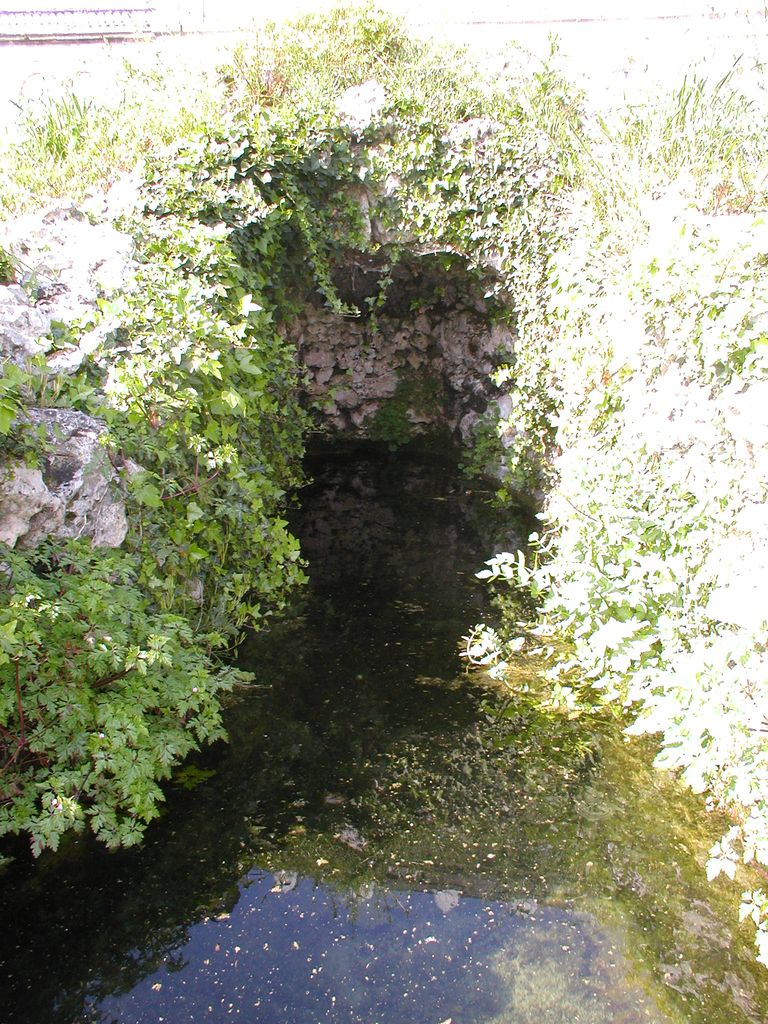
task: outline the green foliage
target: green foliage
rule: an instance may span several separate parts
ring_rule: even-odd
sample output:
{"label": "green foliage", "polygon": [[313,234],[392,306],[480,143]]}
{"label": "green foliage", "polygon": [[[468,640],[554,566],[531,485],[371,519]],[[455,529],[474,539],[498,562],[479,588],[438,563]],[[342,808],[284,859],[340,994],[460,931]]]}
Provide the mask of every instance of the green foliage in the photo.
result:
{"label": "green foliage", "polygon": [[254,31],[253,37],[235,47],[230,59],[218,70],[234,104],[247,110],[253,105],[280,108],[285,113],[295,110],[320,112],[332,117],[336,100],[344,90],[373,79],[385,88],[390,109],[404,110],[410,106],[426,112],[433,118],[447,124],[481,112],[484,106],[483,83],[469,61],[462,61],[456,51],[414,39],[406,23],[367,2],[359,5],[339,4],[323,14],[306,14],[287,26],[271,24]]}
{"label": "green foliage", "polygon": [[67,95],[44,99],[39,110],[27,115],[26,127],[30,143],[35,146],[42,155],[53,161],[65,160],[70,153],[80,151],[86,142],[89,132],[89,122],[95,112],[92,100],[82,99],[73,91]]}
{"label": "green foliage", "polygon": [[745,60],[740,57],[728,72],[715,82],[692,68],[678,88],[646,102],[631,105],[621,113],[611,132],[614,141],[634,163],[644,178],[642,185],[648,188],[671,183],[689,196],[703,209],[713,212],[743,212],[765,204],[767,193],[764,167],[768,152],[765,133],[762,129],[768,99],[762,74],[753,74],[750,82]]}
{"label": "green foliage", "polygon": [[[515,383],[546,371],[553,383],[545,419],[554,482],[530,553],[496,557],[482,576],[524,587],[538,599],[537,626],[508,623],[495,635],[481,629],[469,639],[473,655],[502,678],[511,678],[519,650],[549,655],[547,700],[579,711],[601,700],[632,715],[631,732],[659,733],[661,750],[656,763],[680,773],[696,792],[707,792],[710,806],[728,806],[737,822],[711,850],[708,875],[734,875],[740,862],[768,863],[768,815],[764,799],[768,777],[768,750],[761,724],[767,698],[762,615],[757,608],[748,615],[733,592],[727,608],[722,584],[737,567],[742,513],[765,499],[764,481],[755,479],[754,445],[763,445],[734,410],[754,394],[759,403],[768,368],[762,312],[768,301],[765,233],[761,217],[750,223],[707,220],[681,204],[640,210],[625,192],[620,217],[608,216],[599,202],[572,200],[564,229],[571,241],[550,262],[545,315],[556,329],[540,350],[525,348],[514,367]],[[747,889],[741,915],[755,922],[759,959],[768,963],[768,929],[761,892]],[[520,428],[517,405],[504,430]],[[701,206],[709,205],[706,180],[701,179]]]}
{"label": "green foliage", "polygon": [[210,641],[216,645],[261,618],[261,603],[272,609],[299,578],[298,549],[280,515],[286,492],[298,482],[303,417],[292,393],[296,370],[265,309],[245,287],[244,274],[235,260],[227,231],[168,216],[158,223],[159,233],[144,240],[153,257],[139,272],[136,289],[126,301],[120,324],[126,342],[112,349],[104,402],[96,406],[110,426],[113,445],[143,468],[131,480],[134,531],[127,543],[142,553],[141,584],[153,593],[159,607],[198,618],[201,626],[215,632]]}
{"label": "green foliage", "polygon": [[543,484],[548,451],[552,443],[551,414],[556,402],[547,356],[552,330],[543,315],[550,262],[563,241],[559,223],[563,194],[568,184],[559,147],[529,118],[527,104],[507,96],[494,96],[485,108],[492,117],[456,126],[446,133],[439,120],[427,120],[416,111],[407,110],[391,140],[376,148],[371,169],[373,180],[399,180],[401,186],[380,211],[382,221],[396,232],[403,228],[440,252],[463,255],[470,273],[491,281],[486,298],[507,309],[511,326],[517,334],[516,349],[526,354],[511,367],[500,370],[496,381],[507,390],[517,411],[514,433],[506,452],[506,475],[527,491]]}
{"label": "green foliage", "polygon": [[216,73],[179,66],[160,41],[154,47],[146,45],[133,64],[123,60],[113,69],[111,87],[105,98],[85,99],[73,81],[58,96],[19,102],[18,131],[8,139],[0,164],[0,212],[11,214],[38,204],[54,194],[81,198],[89,189],[105,187],[123,172],[140,168],[144,158],[205,128],[225,123],[230,112],[273,107],[289,118],[297,112],[333,119],[334,103],[343,90],[372,78],[385,86],[391,105],[426,110],[443,125],[481,112],[487,100],[482,80],[470,63],[457,59],[456,52],[413,40],[405,24],[371,5],[339,6],[322,16],[308,15],[289,26],[268,26],[257,31],[249,41],[235,45]]}
{"label": "green foliage", "polygon": [[461,466],[469,477],[489,477],[498,472],[498,468],[503,464],[503,447],[499,434],[497,418],[493,416],[488,416],[475,427],[469,448],[464,454]]}
{"label": "green foliage", "polygon": [[16,420],[24,406],[25,393],[30,383],[30,375],[8,359],[0,364],[0,435],[8,435],[11,431]]}
{"label": "green foliage", "polygon": [[62,94],[17,102],[18,122],[0,154],[0,213],[7,216],[44,203],[52,196],[64,196],[78,200],[91,189],[108,187],[120,174],[140,168],[144,155],[219,117],[222,108],[219,97],[212,91],[205,74],[178,68],[158,72],[158,55],[147,50],[146,69],[122,61],[113,69],[114,81],[105,98],[85,98],[73,82],[63,87]]}
{"label": "green foliage", "polygon": [[[517,602],[508,603],[502,627],[480,627],[466,640],[469,659],[508,679],[522,655],[549,660],[545,691],[534,695],[567,721],[601,701],[637,715],[635,729],[661,733],[662,762],[741,817],[712,850],[709,874],[734,874],[738,860],[768,862],[768,749],[761,728],[767,698],[763,635],[715,613],[719,558],[747,496],[764,501],[764,484],[753,485],[748,438],[737,444],[722,421],[696,420],[696,432],[652,436],[653,402],[670,399],[668,423],[679,424],[676,393],[724,403],[766,378],[767,254],[761,226],[730,238],[679,205],[658,216],[637,200],[642,189],[687,196],[703,211],[755,210],[765,201],[762,95],[745,97],[733,72],[713,86],[692,74],[672,96],[642,108],[596,118],[549,61],[520,81],[483,82],[471,66],[412,40],[402,24],[371,9],[338,8],[323,20],[309,15],[288,31],[270,27],[234,53],[213,93],[183,79],[129,68],[116,106],[65,97],[28,112],[2,181],[4,210],[15,211],[43,192],[80,191],[146,160],[145,210],[131,226],[141,259],[135,286],[98,314],[117,326],[93,361],[70,380],[40,383],[48,399],[103,416],[115,461],[130,468],[131,528],[123,554],[94,553],[76,545],[5,555],[0,710],[0,831],[30,831],[37,851],[86,821],[109,844],[135,842],[161,797],[156,783],[196,743],[220,736],[217,694],[236,678],[215,659],[247,624],[258,624],[301,577],[297,548],[281,515],[286,494],[297,484],[305,418],[296,401],[296,367],[281,328],[312,292],[341,315],[352,315],[332,288],[334,266],[350,248],[382,249],[391,268],[404,238],[413,249],[462,260],[508,315],[516,336],[514,357],[495,374],[511,412],[477,448],[501,457],[506,491],[552,489],[532,558],[497,556],[484,576],[524,585],[541,603],[533,629]],[[386,89],[385,109],[357,134],[339,122],[334,105],[343,89],[373,78]],[[371,429],[396,442],[405,437],[408,410],[426,398],[405,382]],[[0,432],[9,431],[30,386],[8,365],[0,384]],[[764,892],[753,886],[744,896],[741,916],[755,923],[761,959],[768,960],[768,914]],[[372,242],[356,194],[362,190],[387,246]]]}
{"label": "green foliage", "polygon": [[[96,554],[74,546],[9,554],[7,663],[1,691],[6,754],[0,831],[30,832],[36,852],[86,822],[109,844],[136,842],[161,797],[157,784],[194,744],[219,736],[217,693],[234,679],[217,661],[246,626],[258,626],[302,577],[298,549],[282,515],[286,496],[299,482],[305,415],[298,406],[296,356],[284,340],[283,325],[313,293],[341,315],[358,315],[341,302],[332,285],[333,268],[351,248],[375,247],[356,196],[364,182],[374,215],[438,255],[461,256],[480,280],[495,266],[499,302],[519,289],[540,299],[554,236],[554,196],[565,180],[548,141],[505,96],[492,101],[498,120],[449,133],[450,122],[484,110],[479,89],[455,61],[446,65],[387,16],[345,10],[324,21],[309,18],[278,46],[286,87],[265,97],[254,91],[262,71],[241,52],[228,96],[207,101],[194,118],[187,103],[175,105],[156,141],[179,135],[173,146],[145,157],[144,209],[127,227],[136,240],[139,264],[133,285],[70,333],[108,325],[107,339],[80,371],[65,379],[37,378],[33,389],[44,403],[80,408],[106,421],[110,456],[126,478],[130,527],[121,555]],[[153,123],[154,105],[121,135],[141,89],[170,84],[131,72],[133,91],[116,111],[95,103],[56,102],[30,120],[11,166],[14,187],[29,187],[39,174],[57,191],[89,161],[84,183],[144,154],[140,133]],[[354,137],[332,110],[339,91],[373,74],[388,89],[388,105],[363,138]],[[429,381],[404,381],[393,406],[400,431],[408,411],[438,400]],[[4,379],[5,421],[16,415],[27,385],[9,372]],[[203,696],[189,709],[189,679]],[[391,266],[400,254],[395,240],[385,254]]]}
{"label": "green foliage", "polygon": [[16,262],[12,255],[4,248],[0,245],[0,285],[7,285],[15,282],[17,269]]}
{"label": "green foliage", "polygon": [[193,748],[223,736],[217,694],[243,676],[236,669],[216,667],[188,622],[176,615],[158,614],[137,587],[137,560],[127,554],[95,552],[85,543],[70,543],[64,548],[45,545],[35,550],[34,561],[26,555],[4,549],[0,619],[0,754],[4,766],[0,780],[0,833],[29,832],[34,852],[57,847],[64,831],[87,824],[110,847],[138,842],[145,824],[158,815],[162,793],[157,783]]}

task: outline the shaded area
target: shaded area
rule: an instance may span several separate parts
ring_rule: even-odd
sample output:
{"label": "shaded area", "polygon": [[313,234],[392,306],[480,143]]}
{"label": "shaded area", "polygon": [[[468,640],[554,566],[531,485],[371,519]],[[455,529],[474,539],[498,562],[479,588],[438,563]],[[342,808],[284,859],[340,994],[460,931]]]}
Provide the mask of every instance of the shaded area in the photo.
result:
{"label": "shaded area", "polygon": [[230,742],[181,769],[163,820],[150,829],[143,849],[108,855],[84,840],[30,868],[20,861],[1,882],[0,1017],[4,1024],[224,1020],[357,1022],[518,1024],[684,1022],[699,1024],[763,1022],[768,990],[748,944],[728,918],[730,897],[706,883],[701,863],[711,838],[696,803],[651,769],[645,749],[623,743],[614,727],[547,715],[520,699],[513,706],[468,680],[457,655],[457,638],[489,610],[473,572],[492,548],[515,544],[447,461],[370,450],[317,454],[295,524],[309,562],[310,583],[290,614],[244,646],[241,659],[257,673],[255,688],[237,696],[229,712]]}
{"label": "shaded area", "polygon": [[[396,248],[383,246],[375,253],[346,249],[330,271],[336,295],[355,316],[342,315],[329,309],[323,295],[316,290],[286,325],[287,337],[295,344],[303,376],[302,397],[314,420],[342,437],[353,436],[398,445],[426,433],[466,441],[484,422],[483,416],[504,400],[504,390],[493,382],[493,371],[513,360],[516,340],[516,314],[492,296],[498,275],[490,267],[480,271],[450,252],[418,256],[403,242]],[[373,226],[378,222],[366,202],[364,209]],[[463,137],[457,128],[455,145],[461,145]],[[248,260],[248,239],[244,259]]]}

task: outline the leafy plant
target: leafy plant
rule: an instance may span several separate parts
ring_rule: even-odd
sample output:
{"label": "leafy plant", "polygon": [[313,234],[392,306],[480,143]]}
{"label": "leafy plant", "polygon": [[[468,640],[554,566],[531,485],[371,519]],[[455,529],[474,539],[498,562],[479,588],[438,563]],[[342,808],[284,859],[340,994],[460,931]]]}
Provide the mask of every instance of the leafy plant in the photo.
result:
{"label": "leafy plant", "polygon": [[[299,551],[283,517],[286,497],[299,482],[305,415],[298,405],[296,356],[285,339],[284,323],[313,295],[342,315],[358,315],[340,300],[332,284],[334,266],[350,248],[373,247],[354,188],[365,182],[375,215],[403,226],[428,249],[465,256],[471,273],[486,280],[488,263],[502,253],[497,290],[502,297],[527,282],[540,292],[553,234],[551,160],[538,132],[505,99],[498,104],[505,117],[487,135],[449,133],[450,119],[476,109],[477,93],[411,41],[399,23],[346,11],[325,22],[305,21],[314,43],[284,42],[282,64],[294,86],[322,67],[322,103],[290,89],[268,109],[255,109],[242,89],[183,131],[174,145],[146,159],[142,211],[124,225],[135,237],[139,264],[133,288],[102,306],[87,324],[68,326],[71,334],[109,324],[106,342],[74,376],[52,381],[46,373],[33,387],[46,401],[96,414],[108,425],[107,450],[127,477],[130,529],[121,554],[96,553],[79,546],[9,553],[6,666],[1,689],[4,719],[3,831],[30,832],[36,852],[86,822],[110,845],[136,842],[161,797],[157,783],[194,744],[220,736],[218,694],[236,678],[219,661],[247,627],[258,627],[302,578]],[[102,108],[63,106],[45,130],[29,133],[16,152],[15,181],[20,184],[36,153],[47,160],[58,145],[56,130],[75,120],[84,127],[54,169],[63,183],[94,146],[105,143],[107,126]],[[354,138],[332,110],[339,88],[379,69],[391,96],[368,140]],[[436,401],[429,382],[410,382],[398,399],[399,408]],[[14,414],[22,393],[9,375],[6,404]],[[199,680],[200,704],[190,703],[188,679]],[[441,98],[447,81],[456,85],[451,106]],[[395,242],[386,251],[389,266],[400,257]],[[123,151],[109,144],[107,168]],[[158,139],[174,129],[171,118]]]}
{"label": "leafy plant", "polygon": [[146,154],[217,118],[222,106],[219,97],[212,91],[203,73],[166,68],[158,75],[156,55],[149,51],[146,60],[150,72],[124,62],[113,68],[114,88],[108,99],[86,99],[71,85],[59,96],[18,102],[17,124],[2,149],[0,164],[0,211],[6,216],[45,204],[53,196],[65,196],[78,202],[87,192],[108,187],[123,173],[138,170]]}
{"label": "leafy plant", "polygon": [[110,847],[138,842],[147,823],[158,815],[162,792],[158,784],[189,751],[223,735],[217,695],[244,677],[238,670],[215,665],[188,622],[178,616],[157,613],[137,587],[138,564],[129,554],[94,552],[87,543],[71,543],[64,548],[49,544],[36,550],[33,559],[5,548],[1,584],[5,596],[0,611],[0,833],[28,831],[34,852],[57,847],[64,831],[86,825]]}
{"label": "leafy plant", "polygon": [[[522,635],[526,649],[552,644],[548,699],[560,701],[566,688],[577,706],[602,701],[622,709],[630,717],[629,733],[656,732],[661,742],[657,765],[679,772],[696,792],[708,792],[711,806],[728,806],[737,822],[712,850],[708,873],[733,876],[740,861],[766,863],[768,826],[764,798],[768,750],[759,722],[766,699],[763,633],[759,612],[749,619],[739,607],[723,608],[721,583],[745,510],[765,492],[761,483],[755,487],[751,449],[734,443],[740,433],[729,404],[763,385],[767,372],[761,310],[766,307],[765,242],[760,219],[732,234],[692,213],[679,214],[674,226],[649,234],[630,205],[622,228],[603,220],[600,208],[575,206],[572,213],[581,233],[580,244],[558,252],[551,265],[548,315],[558,326],[543,355],[557,385],[550,420],[553,480],[531,556],[497,557],[483,575],[526,587],[539,601],[535,634],[543,643],[531,646],[520,627],[472,644],[502,677],[513,663],[508,648]],[[741,915],[755,922],[759,957],[765,963],[766,927],[759,895],[746,891]]]}
{"label": "leafy plant", "polygon": [[39,112],[29,114],[26,127],[30,139],[45,156],[55,161],[65,159],[70,153],[82,147],[89,133],[89,122],[95,114],[93,101],[81,98],[73,91],[60,97],[47,98],[43,101]]}
{"label": "leafy plant", "polygon": [[759,87],[748,92],[740,85],[746,70],[744,58],[740,57],[723,77],[713,80],[691,68],[678,88],[653,100],[630,106],[623,114],[614,139],[639,166],[646,187],[672,186],[683,190],[704,209],[714,212],[742,212],[765,203],[767,183],[765,175],[766,139],[759,126],[765,112],[766,96],[764,84],[758,76],[753,76]]}
{"label": "leafy plant", "polygon": [[0,435],[8,435],[24,407],[25,391],[30,381],[30,375],[8,359],[0,365]]}
{"label": "leafy plant", "polygon": [[15,259],[6,249],[0,246],[0,285],[5,285],[15,283],[17,268]]}
{"label": "leafy plant", "polygon": [[405,23],[369,2],[358,5],[339,3],[323,14],[305,14],[288,25],[269,24],[255,31],[252,37],[237,45],[218,71],[235,104],[249,109],[252,105],[281,108],[285,114],[292,109],[333,114],[335,104],[343,90],[374,80],[384,88],[391,108],[427,111],[431,117],[449,122],[479,113],[485,103],[483,91],[470,63],[463,65],[454,49],[415,40]]}

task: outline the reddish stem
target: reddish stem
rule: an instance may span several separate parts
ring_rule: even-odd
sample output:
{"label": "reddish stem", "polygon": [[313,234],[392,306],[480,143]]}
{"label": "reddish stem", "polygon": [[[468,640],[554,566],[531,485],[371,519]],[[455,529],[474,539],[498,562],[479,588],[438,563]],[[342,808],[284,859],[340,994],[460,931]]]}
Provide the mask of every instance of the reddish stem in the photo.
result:
{"label": "reddish stem", "polygon": [[15,684],[18,710],[20,726],[20,747],[26,746],[25,725],[25,721],[23,711],[21,693],[20,680],[19,661],[17,657],[15,660]]}
{"label": "reddish stem", "polygon": [[220,475],[221,470],[218,469],[205,479],[173,493],[160,495],[162,501],[169,500],[186,496],[196,493],[206,484],[212,481]]}
{"label": "reddish stem", "polygon": [[92,689],[99,689],[123,678],[129,673],[130,669],[123,669],[100,679],[91,684]]}

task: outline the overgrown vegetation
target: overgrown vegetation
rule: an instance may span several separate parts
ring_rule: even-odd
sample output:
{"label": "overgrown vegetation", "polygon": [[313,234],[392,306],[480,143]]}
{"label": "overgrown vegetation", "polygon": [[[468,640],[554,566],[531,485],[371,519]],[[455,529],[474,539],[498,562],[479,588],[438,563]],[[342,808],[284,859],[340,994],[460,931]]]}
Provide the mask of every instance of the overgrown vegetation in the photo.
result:
{"label": "overgrown vegetation", "polygon": [[[768,143],[753,121],[766,95],[741,93],[735,70],[713,86],[694,74],[665,99],[594,122],[591,156],[602,163],[602,178],[581,161],[584,190],[572,195],[564,246],[550,264],[546,304],[538,309],[556,328],[542,349],[520,345],[528,379],[539,382],[526,403],[548,411],[541,442],[550,456],[551,485],[530,557],[511,552],[494,558],[480,576],[531,591],[538,601],[536,623],[522,621],[513,603],[499,632],[480,628],[469,638],[472,657],[501,677],[514,680],[521,652],[550,656],[545,701],[569,714],[583,714],[598,702],[629,711],[634,733],[657,733],[661,742],[657,765],[677,771],[713,807],[727,808],[734,824],[711,851],[707,874],[736,876],[740,861],[766,866],[768,858],[765,619],[761,601],[765,448],[763,417],[768,344],[763,315],[767,299],[765,214]],[[759,960],[768,964],[768,900],[752,877],[742,897],[741,917],[754,921]],[[614,188],[597,198],[593,188],[613,168]],[[517,429],[524,403],[499,430]],[[513,450],[511,473],[519,466]]]}
{"label": "overgrown vegetation", "polygon": [[[122,296],[102,304],[96,320],[110,327],[106,341],[75,375],[52,379],[41,363],[21,379],[9,365],[4,399],[9,440],[30,459],[39,440],[14,415],[23,404],[59,405],[95,414],[107,424],[112,462],[128,476],[130,530],[119,557],[72,543],[8,555],[3,639],[2,778],[0,832],[29,832],[35,851],[57,845],[64,830],[86,823],[110,845],[135,843],[163,797],[157,784],[195,743],[220,736],[216,694],[243,678],[220,663],[245,626],[258,626],[301,577],[297,547],[280,512],[299,479],[305,417],[297,404],[297,371],[281,327],[314,291],[338,312],[352,316],[331,287],[332,266],[349,247],[371,244],[355,189],[364,181],[382,224],[420,238],[427,249],[464,254],[472,267],[499,266],[498,289],[506,295],[521,274],[543,281],[556,177],[548,143],[516,104],[502,97],[483,101],[467,71],[412,43],[401,25],[377,14],[345,11],[331,18],[332,51],[317,57],[327,23],[308,18],[288,41],[276,31],[248,54],[243,50],[222,74],[224,86],[173,146],[144,156],[140,210],[123,224],[136,239],[139,262],[135,281]],[[43,147],[62,175],[78,175],[80,153],[104,142],[104,121],[97,106],[72,102],[31,122],[10,166],[17,186],[28,181]],[[353,131],[335,107],[340,92],[379,66],[386,55],[386,103]],[[279,59],[287,86],[256,97],[252,80]],[[492,131],[456,133],[451,126],[487,108],[500,116]],[[123,163],[123,148],[107,148],[113,174]],[[95,324],[71,325],[72,341]],[[399,259],[399,245],[392,243],[388,263]]]}
{"label": "overgrown vegetation", "polygon": [[49,544],[35,550],[33,559],[24,553],[4,552],[5,598],[0,618],[3,658],[0,746],[3,756],[2,831],[28,831],[36,855],[46,846],[56,848],[63,833],[88,821],[93,832],[106,843],[130,845],[139,839],[146,823],[156,817],[162,794],[157,782],[170,776],[172,766],[203,741],[209,742],[223,736],[217,693],[244,678],[240,671],[215,666],[189,621],[178,614],[162,613],[138,585],[140,562],[127,554],[95,552],[87,541],[60,550]]}
{"label": "overgrown vegetation", "polygon": [[[494,272],[493,298],[508,309],[518,340],[513,362],[496,375],[512,410],[502,424],[504,490],[550,491],[533,560],[499,557],[486,574],[531,588],[540,601],[536,631],[474,633],[473,654],[515,685],[505,654],[558,641],[547,700],[572,715],[601,698],[635,715],[634,729],[661,733],[661,760],[734,814],[734,826],[713,851],[709,873],[735,874],[738,859],[768,864],[765,616],[723,613],[720,555],[735,538],[742,511],[764,500],[761,463],[748,430],[736,440],[730,406],[765,380],[766,237],[760,218],[731,232],[706,216],[764,211],[768,165],[762,94],[743,95],[739,66],[713,86],[693,73],[666,99],[597,117],[549,64],[530,76],[487,84],[468,63],[412,41],[400,24],[372,10],[338,10],[327,20],[307,17],[289,32],[270,28],[237,50],[212,87],[171,95],[173,79],[127,74],[161,98],[144,106],[129,88],[116,108],[64,98],[24,112],[24,131],[5,161],[2,207],[11,215],[45,194],[78,193],[142,162],[144,209],[129,226],[139,245],[137,285],[100,314],[119,325],[84,371],[56,385],[54,402],[96,413],[108,422],[111,450],[141,466],[130,482],[133,526],[120,556],[73,546],[6,555],[2,631],[0,832],[30,832],[37,851],[85,820],[110,844],[135,842],[162,796],[156,784],[194,743],[220,735],[216,695],[239,678],[219,661],[245,624],[258,624],[300,577],[297,551],[280,511],[299,474],[303,420],[294,396],[294,365],[280,327],[311,290],[347,316],[330,282],[333,262],[349,246],[374,248],[364,218],[373,216],[389,231],[388,262],[399,259],[398,233],[426,250],[462,255],[471,271]],[[370,79],[383,86],[385,102],[352,128],[335,106],[342,91]],[[39,402],[41,386],[9,371],[0,398],[7,430],[21,402]],[[744,895],[742,914],[755,920],[760,959],[768,963],[768,896],[754,887]],[[363,184],[372,214],[352,198]]]}
{"label": "overgrown vegetation", "polygon": [[91,190],[109,186],[119,174],[139,168],[144,157],[218,117],[222,108],[212,73],[157,68],[163,61],[162,53],[148,53],[142,61],[123,60],[115,73],[115,95],[101,99],[85,97],[75,81],[62,84],[61,88],[39,99],[18,100],[17,130],[9,132],[0,163],[0,215],[10,216],[38,206],[51,197],[64,196],[79,200]]}

